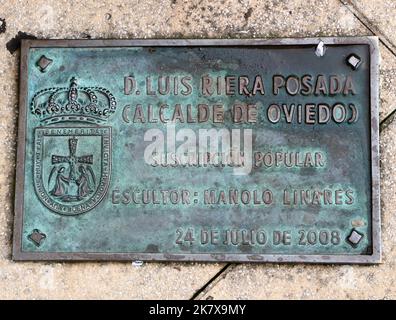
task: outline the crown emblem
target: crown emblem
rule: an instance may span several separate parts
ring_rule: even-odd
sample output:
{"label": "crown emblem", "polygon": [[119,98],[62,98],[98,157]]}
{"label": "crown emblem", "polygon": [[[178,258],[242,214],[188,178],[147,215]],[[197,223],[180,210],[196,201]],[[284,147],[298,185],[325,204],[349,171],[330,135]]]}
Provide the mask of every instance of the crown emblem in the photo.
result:
{"label": "crown emblem", "polygon": [[111,92],[105,88],[101,87],[78,87],[76,78],[73,77],[70,82],[70,86],[61,88],[50,88],[44,89],[36,93],[32,99],[31,106],[32,113],[37,116],[40,120],[46,124],[67,121],[80,121],[94,123],[101,123],[105,121],[115,112],[117,103],[115,98]]}

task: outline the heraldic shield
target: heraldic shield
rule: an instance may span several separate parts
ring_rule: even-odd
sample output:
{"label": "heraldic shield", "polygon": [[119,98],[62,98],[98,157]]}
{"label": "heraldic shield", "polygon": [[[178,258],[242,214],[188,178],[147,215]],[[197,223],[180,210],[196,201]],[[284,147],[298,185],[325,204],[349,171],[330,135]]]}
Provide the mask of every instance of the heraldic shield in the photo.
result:
{"label": "heraldic shield", "polygon": [[76,79],[72,78],[70,88],[57,88],[45,89],[37,93],[33,98],[31,106],[32,112],[39,117],[44,125],[35,128],[34,135],[34,184],[37,195],[45,206],[55,213],[63,215],[76,215],[90,211],[99,204],[106,194],[109,186],[111,171],[111,126],[101,126],[116,109],[116,100],[109,91],[100,87],[78,87]]}

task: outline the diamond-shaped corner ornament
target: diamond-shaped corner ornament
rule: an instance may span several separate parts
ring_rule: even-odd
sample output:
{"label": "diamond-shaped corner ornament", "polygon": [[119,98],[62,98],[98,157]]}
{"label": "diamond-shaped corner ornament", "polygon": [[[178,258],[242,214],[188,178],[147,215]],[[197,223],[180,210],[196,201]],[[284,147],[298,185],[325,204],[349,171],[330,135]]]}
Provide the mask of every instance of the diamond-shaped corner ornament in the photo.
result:
{"label": "diamond-shaped corner ornament", "polygon": [[[16,167],[15,224],[12,258],[16,261],[129,261],[138,268],[143,261],[194,261],[264,263],[376,264],[381,262],[378,139],[378,92],[379,52],[376,38],[324,38],[321,45],[318,38],[291,39],[189,40],[51,40],[28,41],[22,45],[18,143],[20,151]],[[355,72],[346,59],[353,53],[362,63]],[[285,214],[298,215],[302,210],[309,220],[285,219]],[[255,95],[269,98],[263,104],[249,100]],[[184,134],[187,138],[183,152],[178,138]],[[316,214],[324,206],[334,215]],[[321,126],[312,140],[312,126]],[[298,95],[298,106],[287,97]],[[306,89],[302,85],[307,79],[312,76]],[[350,166],[339,167],[340,163],[354,163]],[[295,75],[297,56],[299,73]],[[358,62],[351,58],[350,62],[355,67]],[[362,145],[367,149],[362,158]],[[361,198],[374,200],[362,202]]]}
{"label": "diamond-shaped corner ornament", "polygon": [[354,229],[353,228],[350,234],[347,239],[350,244],[355,247],[357,246],[363,237],[363,234],[360,233]]}
{"label": "diamond-shaped corner ornament", "polygon": [[52,64],[53,60],[49,58],[44,55],[43,56],[42,55],[38,61],[37,60],[37,65],[41,72],[45,72],[48,67],[48,66]]}
{"label": "diamond-shaped corner ornament", "polygon": [[39,230],[38,229],[34,229],[31,234],[28,235],[28,239],[30,240],[38,247],[40,246],[42,242],[46,237],[46,235]]}
{"label": "diamond-shaped corner ornament", "polygon": [[357,70],[360,65],[362,62],[361,58],[358,56],[354,54],[352,54],[348,56],[346,60],[348,65],[352,67],[352,69]]}

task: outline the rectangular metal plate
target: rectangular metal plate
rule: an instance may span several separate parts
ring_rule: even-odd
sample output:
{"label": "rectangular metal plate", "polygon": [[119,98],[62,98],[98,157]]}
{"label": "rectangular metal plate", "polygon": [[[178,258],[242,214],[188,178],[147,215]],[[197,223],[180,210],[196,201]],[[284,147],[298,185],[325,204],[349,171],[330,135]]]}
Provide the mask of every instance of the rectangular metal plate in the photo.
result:
{"label": "rectangular metal plate", "polygon": [[21,51],[20,104],[15,206],[14,260],[150,260],[342,263],[380,263],[380,236],[378,146],[378,46],[376,37],[358,38],[211,40],[24,40]]}

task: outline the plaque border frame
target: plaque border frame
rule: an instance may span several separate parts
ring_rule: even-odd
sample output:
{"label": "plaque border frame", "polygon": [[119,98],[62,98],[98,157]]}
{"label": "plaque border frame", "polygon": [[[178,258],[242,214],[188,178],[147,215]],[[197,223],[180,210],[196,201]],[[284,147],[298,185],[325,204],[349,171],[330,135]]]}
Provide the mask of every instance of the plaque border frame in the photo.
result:
{"label": "plaque border frame", "polygon": [[[16,168],[14,215],[14,226],[12,260],[17,261],[133,261],[137,260],[150,261],[194,261],[217,262],[254,262],[336,264],[376,264],[381,263],[381,231],[380,198],[379,145],[379,41],[377,36],[368,36],[364,37],[332,37],[300,38],[254,39],[146,39],[124,40],[107,39],[99,40],[61,40],[57,39],[45,40],[22,39],[21,43],[19,85],[19,111]],[[371,143],[371,196],[372,208],[371,219],[372,253],[367,255],[337,254],[333,255],[317,254],[310,255],[296,254],[284,254],[204,253],[175,254],[159,253],[120,253],[84,252],[22,252],[24,184],[24,174],[26,131],[26,117],[29,109],[27,100],[28,84],[27,72],[28,53],[31,48],[48,48],[52,47],[65,48],[125,47],[142,46],[292,46],[316,46],[321,40],[326,45],[368,45],[370,49],[370,85]]]}

